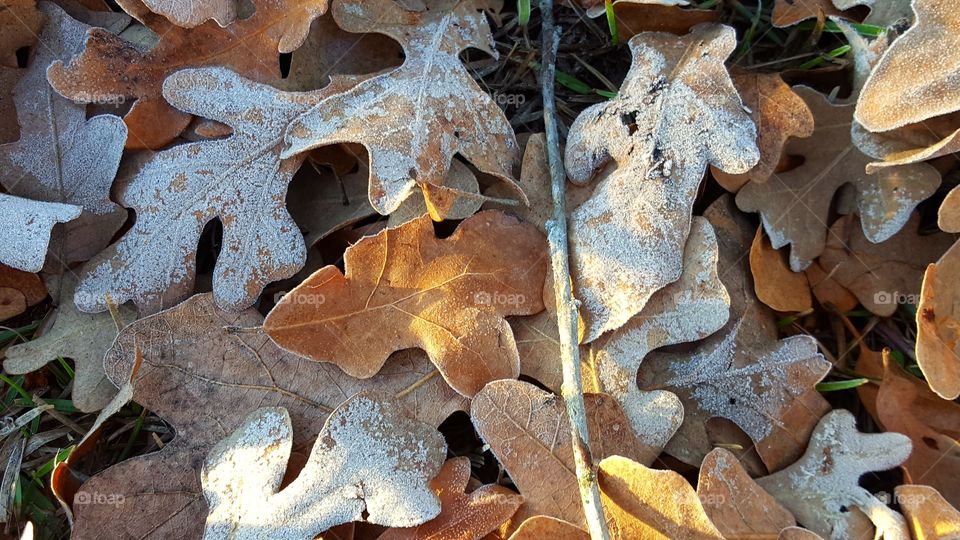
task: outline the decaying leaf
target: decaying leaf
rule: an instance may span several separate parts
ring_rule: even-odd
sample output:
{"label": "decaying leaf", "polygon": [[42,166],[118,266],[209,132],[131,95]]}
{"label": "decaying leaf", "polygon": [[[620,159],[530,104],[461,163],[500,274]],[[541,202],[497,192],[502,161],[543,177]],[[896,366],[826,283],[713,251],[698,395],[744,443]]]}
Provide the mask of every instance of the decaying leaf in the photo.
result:
{"label": "decaying leaf", "polygon": [[124,119],[129,129],[127,148],[160,148],[174,139],[190,122],[190,114],[174,108],[163,99],[162,84],[169,75],[184,68],[211,66],[224,66],[257,81],[279,79],[278,52],[289,52],[297,48],[306,37],[312,17],[318,16],[329,0],[256,0],[256,14],[222,29],[212,21],[188,30],[175,26],[164,18],[149,11],[141,0],[119,0],[118,5],[161,37],[153,48],[147,50],[99,28],[88,32],[83,51],[68,63],[56,62],[49,68],[48,79],[57,92],[74,101],[93,102],[136,100]]}
{"label": "decaying leaf", "polygon": [[301,471],[290,484],[280,489],[295,441],[290,414],[282,407],[261,408],[250,414],[235,431],[212,448],[204,463],[201,480],[210,512],[206,519],[204,539],[244,539],[309,540],[332,527],[354,521],[401,527],[416,525],[436,517],[442,508],[428,481],[441,469],[446,452],[446,443],[435,428],[404,416],[401,406],[386,397],[375,394],[358,394],[348,399],[329,415]]}
{"label": "decaying leaf", "polygon": [[689,232],[693,201],[708,163],[733,173],[745,172],[757,163],[756,132],[722,63],[736,45],[733,29],[717,25],[698,26],[684,37],[656,33],[640,34],[629,41],[634,62],[616,99],[587,108],[571,126],[565,158],[566,169],[573,182],[587,183],[598,169],[612,159],[617,162],[615,171],[598,183],[591,198],[570,213],[571,272],[586,328],[584,342],[590,342],[605,332],[620,327],[642,309],[652,294],[680,277],[682,248]]}
{"label": "decaying leaf", "polygon": [[225,27],[235,21],[237,14],[237,0],[143,0],[144,5],[152,11],[162,15],[178,26],[193,28],[213,18],[220,26]]}
{"label": "decaying leaf", "polygon": [[765,183],[750,182],[737,193],[736,202],[743,211],[760,212],[764,227],[775,249],[791,244],[790,267],[795,273],[803,270],[823,252],[827,234],[827,218],[836,192],[845,184],[851,184],[855,193],[856,206],[864,233],[871,242],[881,242],[891,237],[905,225],[916,205],[934,193],[940,182],[939,173],[926,163],[887,168],[872,175],[866,174],[865,167],[871,158],[854,147],[851,136],[853,105],[833,105],[825,96],[810,88],[797,86],[794,91],[808,104],[817,124],[811,137],[790,140],[784,151],[789,155],[799,155],[805,158],[803,164],[789,171],[778,173]]}
{"label": "decaying leaf", "polygon": [[892,316],[900,302],[916,303],[924,270],[928,264],[937,260],[953,244],[954,236],[942,233],[921,236],[917,233],[920,226],[919,214],[914,213],[901,231],[884,242],[874,243],[865,237],[856,217],[838,219],[831,228],[824,251],[819,260],[821,267],[839,284],[857,296],[861,304],[873,313],[882,316]]}
{"label": "decaying leaf", "polygon": [[177,436],[158,452],[126,460],[103,471],[84,483],[78,494],[81,499],[95,493],[109,493],[124,497],[124,519],[117,519],[115,506],[74,504],[74,534],[82,538],[94,536],[160,538],[201,536],[207,509],[200,486],[200,470],[205,456],[218,441],[230,435],[250,413],[266,404],[287,408],[292,419],[296,453],[306,453],[333,407],[356,393],[369,390],[400,395],[399,401],[414,419],[437,426],[453,411],[466,407],[466,401],[443,382],[424,355],[414,350],[395,355],[377,376],[366,380],[353,379],[331,364],[312,362],[283,352],[261,331],[233,331],[235,327],[251,328],[260,324],[263,316],[251,309],[234,315],[217,309],[210,294],[197,295],[176,307],[138,321],[126,327],[104,359],[105,372],[118,387],[129,381],[137,346],[142,352],[142,365],[133,377],[131,398],[170,423]]}
{"label": "decaying leaf", "polygon": [[[52,326],[38,338],[26,343],[10,347],[6,350],[3,365],[5,371],[12,374],[23,374],[39,369],[59,356],[73,359],[75,364],[75,376],[71,398],[74,405],[83,412],[98,411],[116,395],[117,389],[106,377],[103,370],[103,356],[112,344],[117,334],[117,327],[110,313],[88,314],[79,312],[72,300],[77,278],[67,272],[61,279],[60,302],[56,319]],[[131,322],[136,319],[137,313],[132,306],[125,304],[118,309],[122,321]]]}
{"label": "decaying leaf", "polygon": [[43,45],[37,48],[30,66],[14,88],[14,98],[20,129],[19,141],[0,146],[0,182],[9,194],[41,201],[71,204],[84,208],[82,215],[67,226],[65,243],[57,257],[67,263],[86,260],[106,246],[127,217],[126,212],[110,200],[110,191],[128,132],[121,119],[111,115],[102,115],[87,119],[85,108],[62,97],[50,88],[46,76],[48,66],[55,61],[67,59],[81,50],[85,33],[89,27],[72,18],[56,5],[41,1],[40,8],[47,21],[40,35]]}
{"label": "decaying leaf", "polygon": [[697,486],[697,495],[709,519],[726,538],[746,538],[768,536],[772,537],[782,529],[796,524],[793,515],[778,503],[752,480],[735,456],[728,450],[717,448],[706,455],[700,469]]}
{"label": "decaying leaf", "polygon": [[787,312],[802,312],[812,308],[811,288],[805,274],[792,272],[784,252],[773,249],[761,226],[757,232],[750,250],[750,266],[758,299],[776,311]]}
{"label": "decaying leaf", "polygon": [[341,27],[352,32],[381,33],[396,39],[404,48],[406,58],[400,67],[370,78],[351,89],[324,100],[298,118],[285,133],[290,146],[284,153],[285,157],[326,144],[352,142],[364,144],[370,156],[369,202],[381,214],[390,214],[419,186],[426,200],[445,197],[444,185],[453,155],[457,152],[481,171],[513,184],[511,172],[518,155],[514,133],[503,113],[487,93],[482,91],[459,60],[458,53],[471,46],[496,56],[489,27],[476,1],[437,0],[430,10],[408,11],[391,0],[376,0],[360,2],[338,2],[333,5],[333,17]]}
{"label": "decaying leaf", "polygon": [[721,533],[711,522],[695,492],[683,476],[673,471],[651,469],[622,456],[604,458],[599,464],[597,477],[612,539],[632,539],[683,540],[724,539]]}
{"label": "decaying leaf", "polygon": [[448,460],[430,484],[441,501],[441,512],[433,519],[416,527],[406,528],[393,528],[378,537],[378,540],[432,540],[449,539],[478,540],[498,527],[510,518],[521,504],[523,498],[505,487],[493,484],[484,485],[472,491],[469,495],[465,493],[470,477],[470,460],[464,456]]}
{"label": "decaying leaf", "polygon": [[773,25],[780,28],[791,26],[809,18],[823,19],[828,16],[832,16],[839,15],[839,11],[834,7],[830,0],[775,0],[772,16]]}
{"label": "decaying leaf", "polygon": [[[471,415],[474,426],[520,490],[525,502],[520,512],[529,515],[546,515],[584,526],[584,519],[576,478],[569,422],[562,399],[558,396],[521,381],[501,380],[488,384],[471,402]],[[585,398],[592,453],[595,460],[608,456],[622,455],[638,461],[651,462],[655,456],[636,439],[620,406],[611,397],[601,394],[587,394]]]}
{"label": "decaying leaf", "polygon": [[960,71],[960,55],[956,54],[960,16],[952,3],[941,0],[914,0],[912,5],[916,16],[916,23],[894,42],[883,55],[866,82],[858,98],[855,117],[858,122],[871,131],[886,131],[952,112],[960,109],[960,93],[957,88]]}
{"label": "decaying leaf", "polygon": [[891,539],[909,539],[904,518],[889,508],[858,484],[859,477],[868,472],[884,470],[898,466],[906,460],[911,450],[910,439],[899,433],[865,434],[858,432],[853,414],[843,409],[837,409],[822,417],[813,433],[806,451],[800,460],[783,470],[755,481],[791,512],[803,526],[826,538],[872,538],[874,529],[879,529],[876,536]]}
{"label": "decaying leaf", "polygon": [[960,512],[952,506],[932,487],[921,485],[902,485],[895,488],[895,496],[906,518],[913,536],[914,540],[931,540],[955,538],[960,537]]}
{"label": "decaying leaf", "polygon": [[143,311],[152,312],[180,301],[193,293],[197,242],[206,223],[217,218],[223,225],[223,246],[214,271],[213,292],[219,306],[237,311],[252,305],[267,283],[291,276],[303,265],[306,251],[302,235],[285,207],[286,187],[305,157],[280,158],[283,143],[279,135],[295,116],[333,91],[338,84],[313,93],[287,93],[246,79],[224,68],[184,69],[170,76],[164,84],[164,96],[180,109],[226,123],[235,129],[228,138],[180,145],[152,155],[122,179],[118,190],[120,203],[137,211],[137,221],[121,240],[90,261],[84,269],[76,300],[82,311],[104,311],[104,293],[109,293],[116,302],[134,301]]}
{"label": "decaying leaf", "polygon": [[756,166],[743,174],[731,174],[711,166],[712,174],[727,191],[736,192],[749,181],[766,182],[775,172],[785,144],[789,137],[809,137],[814,131],[814,118],[806,103],[785,83],[779,74],[747,71],[737,71],[732,73],[732,80],[745,105],[750,111],[751,117],[757,126],[757,142],[760,153],[760,159]]}
{"label": "decaying leaf", "polygon": [[932,390],[944,399],[956,399],[960,394],[960,321],[960,293],[957,276],[960,271],[960,242],[956,242],[937,262],[927,266],[923,279],[920,300],[916,313],[917,332],[916,353],[917,361]]}
{"label": "decaying leaf", "polygon": [[21,270],[33,273],[38,272],[42,269],[46,257],[52,229],[56,223],[65,223],[77,218],[83,212],[81,207],[67,204],[42,202],[0,193],[0,230],[5,232],[5,239],[0,245],[0,263]]}
{"label": "decaying leaf", "polygon": [[322,268],[285,296],[269,314],[263,328],[282,348],[314,360],[332,362],[352,376],[366,378],[375,375],[392,352],[411,347],[423,348],[451,386],[466,396],[472,396],[489,381],[519,376],[519,356],[506,315],[531,315],[544,309],[541,295],[548,262],[545,237],[533,227],[497,211],[485,211],[462,222],[452,237],[437,240],[430,219],[426,216],[362,240],[347,250],[344,256],[345,275],[335,265]]}

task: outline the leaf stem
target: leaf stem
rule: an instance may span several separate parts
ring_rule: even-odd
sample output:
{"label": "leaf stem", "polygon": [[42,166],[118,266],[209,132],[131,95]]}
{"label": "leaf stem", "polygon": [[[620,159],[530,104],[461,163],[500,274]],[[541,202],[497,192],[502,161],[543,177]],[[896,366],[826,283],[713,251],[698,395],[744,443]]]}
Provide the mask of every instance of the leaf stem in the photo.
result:
{"label": "leaf stem", "polygon": [[556,54],[559,46],[560,32],[554,25],[552,0],[540,0],[542,23],[542,68],[540,72],[543,98],[543,112],[553,200],[553,216],[547,224],[548,239],[554,280],[563,380],[561,390],[571,428],[573,453],[578,484],[588,530],[593,540],[608,540],[609,536],[603,511],[598,484],[592,461],[581,377],[578,337],[578,304],[573,297],[569,266],[569,251],[565,202],[565,186],[566,176],[560,154],[554,88]]}

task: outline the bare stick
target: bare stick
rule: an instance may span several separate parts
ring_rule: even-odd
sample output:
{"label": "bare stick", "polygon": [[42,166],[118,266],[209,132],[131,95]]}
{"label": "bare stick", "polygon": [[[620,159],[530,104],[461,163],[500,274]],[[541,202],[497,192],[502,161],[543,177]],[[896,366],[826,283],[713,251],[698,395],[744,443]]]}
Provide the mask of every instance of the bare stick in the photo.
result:
{"label": "bare stick", "polygon": [[566,176],[560,154],[554,92],[555,62],[561,33],[554,25],[552,0],[540,0],[542,23],[542,63],[541,78],[548,159],[551,176],[553,203],[553,215],[546,225],[553,272],[559,331],[563,381],[561,390],[570,423],[574,459],[581,500],[590,536],[594,540],[608,540],[609,536],[591,455],[581,376],[578,337],[578,302],[573,298],[569,267],[569,252],[565,200],[565,186]]}

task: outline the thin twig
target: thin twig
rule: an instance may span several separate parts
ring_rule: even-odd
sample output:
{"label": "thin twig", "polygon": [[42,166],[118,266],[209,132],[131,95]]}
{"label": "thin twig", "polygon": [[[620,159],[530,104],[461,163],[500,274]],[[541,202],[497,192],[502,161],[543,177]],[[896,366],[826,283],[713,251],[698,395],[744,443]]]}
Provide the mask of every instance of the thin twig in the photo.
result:
{"label": "thin twig", "polygon": [[547,226],[549,245],[553,272],[559,331],[563,380],[561,391],[571,426],[573,453],[578,484],[588,530],[593,540],[608,540],[609,536],[602,507],[599,489],[591,455],[581,376],[578,340],[578,309],[572,293],[569,266],[569,253],[565,201],[565,174],[560,154],[554,92],[555,62],[560,39],[560,30],[554,26],[552,0],[540,0],[542,23],[542,62],[541,79],[543,99],[543,111],[553,199],[553,215]]}

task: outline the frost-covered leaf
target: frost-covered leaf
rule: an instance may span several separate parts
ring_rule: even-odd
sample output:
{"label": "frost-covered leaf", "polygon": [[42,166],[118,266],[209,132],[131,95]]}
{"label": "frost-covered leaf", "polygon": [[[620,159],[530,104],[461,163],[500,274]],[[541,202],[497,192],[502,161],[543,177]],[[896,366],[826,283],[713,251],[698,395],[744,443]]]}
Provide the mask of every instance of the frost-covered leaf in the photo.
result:
{"label": "frost-covered leaf", "polygon": [[720,532],[727,538],[749,538],[775,535],[782,529],[796,524],[794,516],[753,481],[734,455],[726,449],[718,448],[708,453],[701,464],[697,486],[697,494],[707,515]]}
{"label": "frost-covered leaf", "polygon": [[933,488],[923,485],[900,485],[895,490],[895,496],[909,524],[913,537],[918,540],[930,540],[942,538],[960,538],[960,512],[952,506]]}
{"label": "frost-covered leaf", "polygon": [[863,21],[863,23],[877,26],[886,27],[902,21],[911,21],[913,17],[913,12],[911,8],[911,0],[833,0],[833,3],[838,9],[845,10],[858,6],[868,6],[870,9],[870,13]]}
{"label": "frost-covered leaf", "polygon": [[446,539],[479,540],[496,529],[514,514],[523,501],[522,497],[506,487],[494,484],[482,485],[466,495],[471,471],[470,460],[464,456],[448,460],[430,485],[440,499],[442,511],[433,519],[416,527],[404,528],[393,528],[378,537],[377,540],[437,540]]}
{"label": "frost-covered leaf", "polygon": [[212,19],[223,27],[233,23],[237,15],[237,0],[143,0],[144,5],[152,11],[162,15],[178,26],[192,28]]}
{"label": "frost-covered leaf", "polygon": [[[37,370],[60,356],[73,359],[75,366],[75,375],[71,397],[73,404],[83,412],[91,412],[99,410],[115,396],[118,388],[106,378],[103,367],[103,356],[113,343],[119,330],[110,313],[88,314],[79,311],[72,300],[77,278],[67,271],[60,279],[60,301],[56,318],[52,326],[36,339],[22,344],[11,346],[5,351],[4,370],[12,374],[23,374]],[[131,322],[137,318],[137,311],[127,303],[117,308],[122,322]]]}
{"label": "frost-covered leaf", "polygon": [[900,465],[910,455],[911,445],[907,437],[898,433],[867,434],[858,432],[853,414],[843,409],[837,409],[822,417],[813,433],[806,451],[798,461],[782,471],[757,479],[757,483],[789,510],[803,526],[826,538],[873,538],[874,524],[879,528],[878,535],[888,540],[908,540],[909,536],[903,517],[889,508],[858,484],[860,476],[868,472],[890,469]]}
{"label": "frost-covered leaf", "polygon": [[20,130],[19,141],[0,146],[0,182],[9,194],[41,201],[71,204],[84,208],[81,216],[67,226],[58,258],[67,263],[88,259],[106,246],[127,217],[126,212],[110,200],[110,189],[117,171],[127,132],[121,119],[111,115],[102,115],[87,119],[85,106],[75,104],[54,92],[46,81],[47,67],[54,61],[68,59],[82,48],[85,33],[89,27],[70,17],[60,7],[48,2],[40,2],[40,8],[47,21],[40,36],[43,46],[37,48],[30,66],[14,88],[14,98]]}
{"label": "frost-covered leaf", "polygon": [[[158,452],[126,460],[94,476],[80,487],[80,498],[95,493],[111,493],[124,497],[123,515],[110,505],[74,504],[74,534],[80,537],[199,538],[207,511],[198,477],[204,458],[218,441],[232,433],[250,413],[267,404],[287,408],[293,423],[296,453],[305,453],[334,406],[358,392],[372,390],[402,396],[400,402],[415,419],[437,426],[453,411],[465,408],[468,403],[437,376],[427,357],[417,351],[406,351],[391,358],[377,376],[366,380],[353,379],[331,364],[313,362],[282,352],[262,331],[249,329],[261,324],[263,316],[251,309],[234,315],[217,309],[210,294],[195,296],[174,308],[137,321],[123,330],[103,362],[109,379],[119,387],[129,380],[137,346],[142,352],[142,365],[133,378],[131,398],[171,424],[177,435]],[[239,332],[232,331],[236,327],[248,328]]]}
{"label": "frost-covered leaf", "polygon": [[924,274],[919,304],[916,313],[917,332],[916,359],[931,389],[943,398],[952,400],[960,396],[960,289],[957,284],[960,271],[960,241],[958,241],[937,262],[928,265]]}
{"label": "frost-covered leaf", "polygon": [[74,205],[36,201],[0,193],[0,230],[4,231],[5,237],[0,246],[0,263],[27,272],[39,272],[42,268],[46,257],[52,229],[56,223],[66,223],[80,216],[82,208]]}
{"label": "frost-covered leaf", "polygon": [[886,131],[952,112],[960,109],[960,34],[960,14],[952,2],[941,0],[913,0],[913,9],[916,14],[916,23],[887,49],[865,84],[858,98],[855,117],[858,122],[871,131]]}
{"label": "frost-covered leaf", "polygon": [[823,250],[827,235],[827,219],[836,192],[846,184],[852,184],[856,207],[866,237],[872,242],[881,242],[889,238],[903,227],[916,205],[934,193],[940,182],[939,173],[926,163],[887,168],[872,175],[866,174],[865,169],[871,158],[855,147],[851,139],[852,105],[833,105],[826,97],[811,88],[798,87],[794,90],[807,103],[814,115],[816,126],[812,137],[790,139],[785,149],[786,154],[802,156],[805,160],[800,166],[777,174],[764,183],[750,182],[737,193],[737,205],[744,211],[760,213],[763,224],[774,248],[779,249],[790,243],[790,266],[795,273],[804,270]]}
{"label": "frost-covered leaf", "polygon": [[[524,499],[520,513],[528,515],[541,514],[561,519],[583,526],[584,522],[575,469],[569,422],[562,399],[558,396],[521,381],[501,380],[488,384],[471,402],[471,415],[475,428],[514,481]],[[638,461],[651,462],[654,455],[636,439],[620,406],[609,396],[601,394],[587,394],[585,398],[591,449],[595,461],[614,455],[622,455]]]}
{"label": "frost-covered leaf", "polygon": [[222,65],[257,81],[280,79],[278,52],[289,52],[297,48],[306,37],[311,19],[323,12],[329,0],[255,0],[255,15],[223,28],[211,22],[189,30],[177,27],[164,18],[149,11],[141,0],[118,0],[121,7],[159,36],[159,43],[147,50],[99,28],[88,32],[83,51],[68,62],[54,62],[48,73],[49,81],[56,90],[66,97],[79,102],[104,102],[134,100],[133,106],[124,119],[129,129],[128,148],[160,148],[175,138],[190,123],[190,114],[176,109],[163,99],[162,84],[169,75],[184,68]]}
{"label": "frost-covered leaf", "polygon": [[757,163],[756,129],[743,107],[723,64],[735,45],[734,29],[717,25],[699,26],[683,37],[652,33],[635,36],[630,42],[634,62],[616,99],[592,106],[579,115],[570,130],[565,158],[567,173],[574,182],[586,184],[600,167],[614,159],[617,169],[598,183],[590,199],[572,211],[570,218],[571,269],[576,297],[582,302],[581,313],[586,325],[584,342],[590,342],[605,332],[620,327],[643,308],[652,294],[680,277],[682,249],[689,232],[693,201],[708,163],[733,173],[744,173]]}
{"label": "frost-covered leaf", "polygon": [[404,416],[401,407],[383,394],[357,394],[341,404],[329,415],[313,446],[305,465],[292,482],[280,489],[293,447],[294,437],[292,422],[286,409],[278,407],[262,408],[250,414],[235,431],[212,448],[205,461],[201,477],[204,495],[210,507],[203,536],[205,540],[232,539],[310,540],[320,533],[340,524],[356,521],[399,527],[416,525],[436,517],[441,510],[438,498],[428,482],[441,468],[446,452],[446,443],[435,428]]}
{"label": "frost-covered leaf", "polygon": [[544,309],[541,295],[547,269],[546,238],[532,226],[496,211],[485,211],[462,222],[450,238],[436,239],[431,221],[426,216],[361,240],[344,253],[345,275],[335,265],[322,268],[286,295],[268,315],[263,329],[284,349],[317,361],[332,362],[352,376],[366,378],[375,375],[392,352],[414,346],[425,350],[450,385],[466,396],[472,396],[490,380],[518,377],[520,359],[506,315],[531,315]]}
{"label": "frost-covered leaf", "polygon": [[224,68],[184,69],[170,76],[164,84],[164,96],[180,109],[229,124],[234,132],[227,138],[179,145],[152,155],[121,181],[118,191],[119,202],[136,210],[136,222],[123,238],[85,265],[76,302],[84,311],[101,311],[107,308],[102,296],[108,292],[117,303],[132,300],[147,312],[177,303],[193,292],[198,239],[206,223],[217,218],[223,225],[223,246],[214,271],[213,292],[219,306],[236,311],[251,306],[267,283],[291,276],[305,263],[305,240],[287,210],[285,200],[288,185],[304,157],[281,158],[283,128],[298,114],[339,86],[335,84],[314,93],[288,93],[248,80]]}
{"label": "frost-covered leaf", "polygon": [[481,171],[513,184],[511,172],[517,157],[517,146],[513,130],[500,109],[487,93],[482,91],[459,60],[459,53],[470,46],[495,55],[490,29],[476,1],[436,0],[424,11],[409,11],[390,0],[363,1],[347,1],[335,3],[332,10],[338,25],[351,32],[374,32],[388,35],[401,43],[407,56],[402,65],[365,81],[348,91],[328,98],[297,119],[285,133],[290,146],[283,155],[288,156],[319,146],[341,142],[363,143],[370,155],[369,195],[372,206],[382,214],[391,214],[419,186],[427,200],[444,197],[444,186],[453,156],[458,153]]}
{"label": "frost-covered leaf", "polygon": [[955,240],[955,236],[938,232],[926,235],[919,235],[920,219],[919,213],[914,213],[902,230],[889,239],[880,243],[872,243],[864,236],[856,218],[841,218],[831,227],[826,246],[819,260],[820,266],[839,284],[854,294],[865,308],[878,315],[886,317],[893,315],[899,303],[913,298],[914,304],[919,294],[924,270],[948,250]]}

